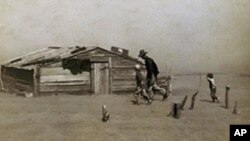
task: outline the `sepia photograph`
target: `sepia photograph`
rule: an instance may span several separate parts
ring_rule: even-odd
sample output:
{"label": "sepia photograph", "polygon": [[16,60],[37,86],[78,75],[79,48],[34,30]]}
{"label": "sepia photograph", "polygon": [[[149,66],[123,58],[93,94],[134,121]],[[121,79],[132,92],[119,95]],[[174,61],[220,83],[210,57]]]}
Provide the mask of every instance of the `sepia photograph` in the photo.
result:
{"label": "sepia photograph", "polygon": [[[225,141],[243,139],[250,135],[250,0],[244,0],[31,0],[0,0],[0,141],[7,141],[168,141]],[[233,125],[244,125],[249,127],[233,129]]]}

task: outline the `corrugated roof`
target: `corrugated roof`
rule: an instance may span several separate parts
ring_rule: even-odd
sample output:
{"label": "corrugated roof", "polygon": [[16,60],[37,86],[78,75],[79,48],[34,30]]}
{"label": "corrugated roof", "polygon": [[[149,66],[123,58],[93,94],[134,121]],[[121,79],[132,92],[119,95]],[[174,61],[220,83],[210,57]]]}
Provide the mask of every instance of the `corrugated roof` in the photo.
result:
{"label": "corrugated roof", "polygon": [[57,62],[62,60],[60,59],[64,59],[72,57],[79,54],[83,54],[98,49],[117,55],[136,62],[141,63],[141,62],[137,60],[137,59],[130,56],[128,56],[122,55],[112,51],[107,50],[103,48],[97,46],[85,47],[81,47],[78,46],[74,47],[50,47],[33,52],[28,54],[11,60],[4,64],[5,66],[12,67],[28,69],[32,69],[36,64],[43,64],[53,62]]}

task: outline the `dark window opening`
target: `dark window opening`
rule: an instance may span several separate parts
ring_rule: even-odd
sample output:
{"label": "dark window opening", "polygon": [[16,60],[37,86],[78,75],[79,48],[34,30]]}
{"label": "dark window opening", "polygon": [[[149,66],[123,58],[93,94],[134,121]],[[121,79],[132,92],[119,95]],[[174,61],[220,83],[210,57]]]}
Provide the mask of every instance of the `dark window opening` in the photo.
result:
{"label": "dark window opening", "polygon": [[89,72],[90,70],[90,60],[73,59],[72,59],[64,59],[62,62],[63,69],[67,69],[70,70],[73,75],[76,75],[81,73],[85,71]]}

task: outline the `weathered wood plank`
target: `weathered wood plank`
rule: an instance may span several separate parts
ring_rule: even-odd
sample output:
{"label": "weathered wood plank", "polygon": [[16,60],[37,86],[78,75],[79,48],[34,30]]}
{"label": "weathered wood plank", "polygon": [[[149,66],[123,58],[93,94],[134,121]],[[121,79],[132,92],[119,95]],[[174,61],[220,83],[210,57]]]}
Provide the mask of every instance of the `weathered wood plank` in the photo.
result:
{"label": "weathered wood plank", "polygon": [[53,82],[41,83],[39,83],[43,85],[47,85],[50,86],[48,85],[55,86],[53,85],[64,86],[77,86],[90,85],[90,83],[86,81],[71,81],[69,82]]}
{"label": "weathered wood plank", "polygon": [[131,90],[135,91],[136,89],[136,87],[134,86],[113,86],[113,91],[120,91],[127,90]]}
{"label": "weathered wood plank", "polygon": [[14,86],[18,89],[25,91],[33,92],[34,88],[33,86],[21,84],[22,83],[15,83]]}
{"label": "weathered wood plank", "polygon": [[46,82],[50,82],[61,81],[59,82],[68,81],[75,81],[82,80],[80,81],[86,80],[90,80],[89,75],[56,75],[52,76],[41,76],[41,81],[39,82],[43,83]]}
{"label": "weathered wood plank", "polygon": [[83,90],[85,91],[82,90],[80,91],[56,91],[58,92],[52,91],[46,91],[40,92],[40,95],[46,96],[55,95],[64,95],[62,94],[67,95],[71,95],[69,94],[76,95],[87,95],[91,94],[91,91],[89,90]]}
{"label": "weathered wood plank", "polygon": [[[135,90],[136,85],[113,85],[113,88],[123,88],[121,89],[125,88],[123,89],[130,88],[134,88]],[[127,87],[124,87],[125,86]]]}
{"label": "weathered wood plank", "polygon": [[136,62],[121,58],[115,58],[114,60],[113,58],[112,65],[115,66],[120,65],[120,64],[128,66],[133,66],[138,63]]}
{"label": "weathered wood plank", "polygon": [[113,80],[135,80],[135,75],[124,75],[120,74],[122,75],[113,75]]}
{"label": "weathered wood plank", "polygon": [[121,63],[128,65],[134,65],[139,63],[134,61],[133,61],[129,59],[123,58],[120,60],[120,64]]}
{"label": "weathered wood plank", "polygon": [[135,80],[127,81],[123,81],[115,80],[117,81],[113,81],[113,86],[129,86],[127,85],[132,86],[136,86],[136,81]]}
{"label": "weathered wood plank", "polygon": [[52,50],[44,49],[34,52],[31,53],[20,57],[19,58],[23,59],[20,61],[16,63],[20,64],[25,64],[32,61],[37,59],[38,58],[43,58],[44,54],[47,54],[52,52]]}
{"label": "weathered wood plank", "polygon": [[130,65],[134,65],[138,62],[132,61],[132,60],[125,57],[119,56],[115,56],[113,58],[112,56],[112,61],[115,65],[116,64],[122,63]]}
{"label": "weathered wood plank", "polygon": [[86,53],[77,55],[77,58],[82,59],[89,59],[93,57],[114,57],[115,55],[114,54],[106,53],[102,53],[92,52],[88,52],[90,53]]}
{"label": "weathered wood plank", "polygon": [[118,74],[131,75],[135,75],[135,73],[134,69],[129,69],[125,68],[124,70],[124,68],[120,68],[119,70],[119,68],[115,68],[115,70],[113,67],[112,71],[113,75],[118,75],[116,74],[120,75]]}
{"label": "weathered wood plank", "polygon": [[54,93],[59,92],[69,92],[84,91],[90,91],[90,88],[51,88],[47,89],[41,89],[40,92],[56,92]]}
{"label": "weathered wood plank", "polygon": [[102,63],[103,62],[108,63],[109,62],[109,58],[107,57],[100,57],[96,56],[98,57],[91,57],[90,60],[92,62],[97,62]]}
{"label": "weathered wood plank", "polygon": [[113,93],[131,93],[135,92],[135,89],[129,88],[131,89],[113,89]]}
{"label": "weathered wood plank", "polygon": [[117,77],[112,79],[114,81],[129,81],[133,80],[134,81],[136,79],[132,78],[127,78],[121,77]]}
{"label": "weathered wood plank", "polygon": [[30,82],[19,79],[14,78],[10,76],[3,75],[2,78],[3,83],[9,82],[14,83],[16,82],[29,85],[33,85],[33,82]]}
{"label": "weathered wood plank", "polygon": [[51,85],[41,85],[40,87],[40,91],[43,92],[66,92],[70,91],[68,92],[73,91],[71,92],[76,91],[86,91],[90,90],[90,85],[84,85],[80,86],[82,85],[76,86],[67,86]]}
{"label": "weathered wood plank", "polygon": [[14,89],[18,89],[19,90],[33,92],[33,86],[32,85],[22,84],[24,83],[12,82],[5,82],[4,84],[4,88],[8,90]]}
{"label": "weathered wood plank", "polygon": [[112,63],[112,68],[117,69],[134,69],[134,66],[132,65],[120,65],[122,64],[118,65],[113,65]]}
{"label": "weathered wood plank", "polygon": [[50,81],[40,83],[42,84],[48,84],[53,83],[51,84],[56,83],[60,83],[58,84],[62,83],[63,86],[63,84],[72,83],[82,83],[83,85],[88,84],[90,84],[90,81],[88,80],[75,80],[71,81]]}
{"label": "weathered wood plank", "polygon": [[62,62],[61,61],[56,63],[54,62],[52,62],[46,65],[45,64],[46,68],[53,68],[62,67]]}
{"label": "weathered wood plank", "polygon": [[41,76],[46,76],[61,75],[74,75],[69,71],[71,70],[65,69],[64,69],[61,67],[55,67],[53,68],[41,68]]}

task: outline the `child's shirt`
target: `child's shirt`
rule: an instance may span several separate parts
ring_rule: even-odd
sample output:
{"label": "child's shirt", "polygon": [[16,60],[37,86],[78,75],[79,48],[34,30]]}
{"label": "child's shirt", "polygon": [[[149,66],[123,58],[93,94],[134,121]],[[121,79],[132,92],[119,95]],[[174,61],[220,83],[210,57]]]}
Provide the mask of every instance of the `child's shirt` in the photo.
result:
{"label": "child's shirt", "polygon": [[215,82],[213,78],[207,78],[207,79],[209,83],[209,88],[211,89],[215,89],[216,87]]}
{"label": "child's shirt", "polygon": [[141,71],[136,71],[136,76],[135,76],[137,88],[138,87],[144,88],[145,84],[145,82],[144,84],[145,79]]}

